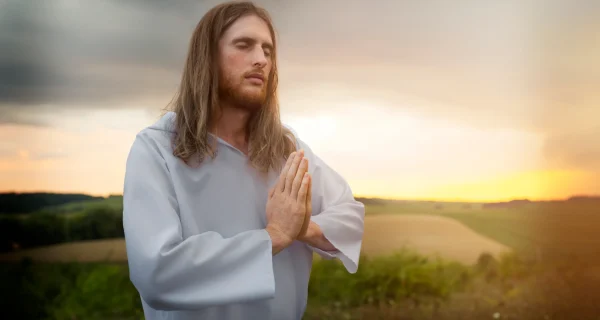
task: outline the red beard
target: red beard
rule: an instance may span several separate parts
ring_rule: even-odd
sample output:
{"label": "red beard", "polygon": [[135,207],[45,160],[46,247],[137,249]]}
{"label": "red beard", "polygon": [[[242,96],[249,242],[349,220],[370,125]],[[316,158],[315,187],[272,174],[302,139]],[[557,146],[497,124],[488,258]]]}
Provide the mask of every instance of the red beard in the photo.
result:
{"label": "red beard", "polygon": [[221,76],[220,78],[219,91],[221,101],[225,101],[234,107],[254,111],[259,110],[265,103],[267,95],[268,79],[266,79],[262,86],[250,84],[244,75],[237,82],[233,79]]}

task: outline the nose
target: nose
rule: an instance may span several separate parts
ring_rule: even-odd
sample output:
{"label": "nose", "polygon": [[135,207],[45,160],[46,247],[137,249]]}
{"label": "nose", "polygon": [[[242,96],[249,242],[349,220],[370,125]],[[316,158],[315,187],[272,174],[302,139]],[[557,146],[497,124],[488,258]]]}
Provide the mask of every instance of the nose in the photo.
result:
{"label": "nose", "polygon": [[254,51],[252,59],[254,60],[252,61],[253,65],[257,65],[261,68],[265,67],[266,66],[268,62],[268,58],[265,53],[263,49],[259,46],[258,45]]}

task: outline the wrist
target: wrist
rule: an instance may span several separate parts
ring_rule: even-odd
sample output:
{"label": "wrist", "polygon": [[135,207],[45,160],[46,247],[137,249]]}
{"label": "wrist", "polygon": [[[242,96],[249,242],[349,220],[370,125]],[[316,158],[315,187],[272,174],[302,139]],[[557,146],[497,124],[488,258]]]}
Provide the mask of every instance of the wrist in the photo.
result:
{"label": "wrist", "polygon": [[273,255],[277,254],[288,246],[292,243],[292,239],[279,229],[275,226],[271,225],[267,225],[266,230],[270,237],[271,238]]}
{"label": "wrist", "polygon": [[309,226],[306,232],[300,240],[305,243],[313,247],[326,251],[333,251],[337,250],[325,236],[322,230],[319,225],[312,221],[311,221]]}
{"label": "wrist", "polygon": [[318,235],[320,231],[320,228],[312,221],[311,220],[307,229],[304,234],[299,237],[299,240],[313,246],[315,246],[317,241],[318,241]]}

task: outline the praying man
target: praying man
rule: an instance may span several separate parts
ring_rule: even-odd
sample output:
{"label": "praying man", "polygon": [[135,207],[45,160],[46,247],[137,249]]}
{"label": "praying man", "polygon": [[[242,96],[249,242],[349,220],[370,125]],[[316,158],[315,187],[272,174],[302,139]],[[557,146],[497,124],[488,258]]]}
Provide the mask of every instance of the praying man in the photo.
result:
{"label": "praying man", "polygon": [[363,234],[364,206],[355,199],[347,182],[312,151],[292,129],[281,123],[277,93],[277,48],[274,28],[268,12],[250,2],[234,1],[218,5],[206,13],[198,23],[191,37],[180,84],[171,108],[152,124],[137,133],[127,157],[124,184],[123,223],[131,281],[139,293],[146,319],[247,319],[300,320],[305,312],[313,252],[326,259],[339,259],[347,272],[355,273],[358,267]]}

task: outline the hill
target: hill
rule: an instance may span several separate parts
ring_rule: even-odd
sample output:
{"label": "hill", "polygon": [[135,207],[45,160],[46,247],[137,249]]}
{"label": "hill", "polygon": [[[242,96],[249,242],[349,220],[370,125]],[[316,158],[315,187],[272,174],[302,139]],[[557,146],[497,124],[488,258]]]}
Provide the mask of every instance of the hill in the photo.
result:
{"label": "hill", "polygon": [[[122,205],[122,195],[112,195],[107,198],[80,193],[67,194],[63,193],[0,193],[0,214],[17,214],[38,212],[49,213],[69,213],[80,212],[90,207],[107,204],[111,207],[117,207]],[[600,203],[600,196],[574,196],[564,200],[544,201],[536,201],[525,199],[518,199],[502,202],[473,202],[396,199],[390,199],[359,197],[355,199],[372,208],[369,213],[377,212],[376,208],[381,208],[386,212],[391,208],[413,209],[431,211],[447,210],[484,209],[508,209],[521,208],[538,204],[560,205],[569,203],[585,204]]]}
{"label": "hill", "polygon": [[[365,218],[365,232],[362,253],[367,256],[383,256],[407,249],[429,257],[437,257],[466,264],[475,264],[482,254],[488,254],[497,257],[506,252],[511,252],[510,248],[477,233],[454,219],[429,215],[376,215]],[[0,254],[0,261],[18,261],[25,257],[38,261],[49,262],[123,262],[127,261],[124,238],[111,238],[113,239],[90,240],[58,244],[3,254]]]}
{"label": "hill", "polygon": [[73,202],[76,201],[86,201],[103,199],[102,197],[98,197],[82,194],[70,194],[48,193],[0,193],[0,214],[18,214],[34,212],[50,206],[55,206]]}
{"label": "hill", "polygon": [[466,264],[475,264],[482,254],[486,253],[499,258],[504,253],[512,252],[511,248],[478,233],[455,219],[442,216],[419,214],[384,214],[365,217],[365,230],[362,250],[367,255],[388,255],[405,248],[426,256],[437,257]]}

